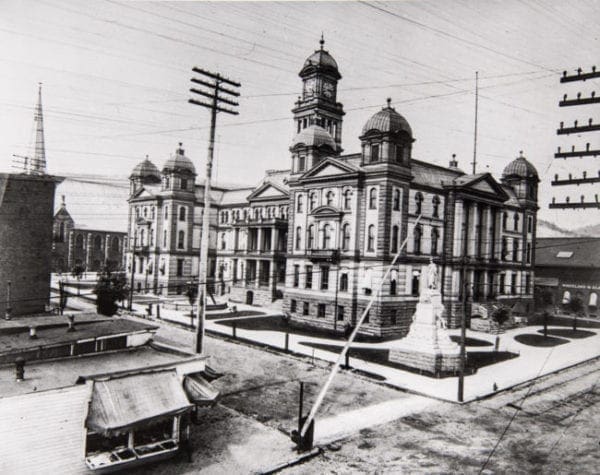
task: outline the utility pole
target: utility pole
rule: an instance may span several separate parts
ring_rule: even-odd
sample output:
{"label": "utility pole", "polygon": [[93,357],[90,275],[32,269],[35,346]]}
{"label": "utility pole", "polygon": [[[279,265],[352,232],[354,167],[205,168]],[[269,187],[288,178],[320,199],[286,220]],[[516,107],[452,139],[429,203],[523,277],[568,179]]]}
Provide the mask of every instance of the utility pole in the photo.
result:
{"label": "utility pole", "polygon": [[190,88],[190,92],[209,98],[212,102],[208,103],[189,98],[189,103],[211,109],[211,121],[204,191],[204,209],[201,238],[198,301],[198,319],[196,341],[196,353],[204,353],[204,339],[206,311],[206,304],[208,289],[208,257],[210,222],[210,193],[217,113],[222,112],[233,115],[239,115],[237,111],[222,106],[223,103],[238,107],[239,103],[218,94],[228,94],[234,97],[239,97],[240,93],[221,84],[225,84],[240,88],[241,84],[226,78],[217,73],[213,73],[194,66],[193,72],[202,75],[204,79],[190,78],[193,83],[204,86],[209,92],[195,88]]}
{"label": "utility pole", "polygon": [[466,271],[467,257],[463,257],[462,262],[461,276],[462,294],[461,330],[460,337],[460,360],[458,386],[458,396],[457,398],[459,402],[463,402],[464,398],[464,378],[466,359],[466,329],[467,307],[467,297],[468,285],[466,277],[467,273]]}
{"label": "utility pole", "polygon": [[474,147],[473,152],[472,173],[475,174],[476,172],[477,143],[478,127],[478,71],[476,71],[475,76],[475,108],[474,131]]}

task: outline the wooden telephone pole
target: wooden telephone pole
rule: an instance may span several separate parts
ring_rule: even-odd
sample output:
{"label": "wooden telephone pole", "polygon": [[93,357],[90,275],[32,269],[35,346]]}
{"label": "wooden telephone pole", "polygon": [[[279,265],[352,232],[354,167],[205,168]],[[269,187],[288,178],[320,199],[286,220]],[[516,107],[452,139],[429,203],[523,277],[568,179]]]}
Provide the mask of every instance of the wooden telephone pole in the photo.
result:
{"label": "wooden telephone pole", "polygon": [[214,145],[217,113],[222,112],[233,115],[239,115],[237,111],[222,106],[222,103],[237,107],[239,103],[219,94],[227,94],[234,97],[239,97],[240,93],[228,87],[224,87],[223,84],[239,88],[241,84],[226,78],[217,73],[213,73],[194,66],[193,72],[202,75],[204,79],[191,78],[192,82],[205,87],[208,91],[190,87],[190,92],[211,99],[210,103],[189,99],[189,103],[211,109],[211,121],[206,172],[206,178],[204,188],[204,209],[200,250],[200,261],[198,299],[198,319],[196,341],[196,352],[200,354],[204,352],[204,339],[207,295],[208,291],[208,257],[210,222],[210,192],[214,151]]}

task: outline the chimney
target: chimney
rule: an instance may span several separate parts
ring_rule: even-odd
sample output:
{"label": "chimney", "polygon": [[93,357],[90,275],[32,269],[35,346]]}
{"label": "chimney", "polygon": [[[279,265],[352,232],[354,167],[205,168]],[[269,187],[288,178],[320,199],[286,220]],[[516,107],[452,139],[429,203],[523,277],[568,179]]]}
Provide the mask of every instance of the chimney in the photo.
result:
{"label": "chimney", "polygon": [[452,158],[449,163],[449,168],[454,169],[458,169],[458,162],[456,159],[456,154],[452,154]]}
{"label": "chimney", "polygon": [[68,328],[67,332],[74,332],[75,330],[74,322],[75,316],[73,315],[69,315],[67,316],[68,320]]}
{"label": "chimney", "polygon": [[16,381],[19,382],[24,380],[24,372],[25,362],[24,358],[23,358],[19,356],[15,359]]}
{"label": "chimney", "polygon": [[33,326],[32,326],[30,327],[29,328],[29,338],[32,339],[36,339],[38,338],[37,333],[37,327]]}

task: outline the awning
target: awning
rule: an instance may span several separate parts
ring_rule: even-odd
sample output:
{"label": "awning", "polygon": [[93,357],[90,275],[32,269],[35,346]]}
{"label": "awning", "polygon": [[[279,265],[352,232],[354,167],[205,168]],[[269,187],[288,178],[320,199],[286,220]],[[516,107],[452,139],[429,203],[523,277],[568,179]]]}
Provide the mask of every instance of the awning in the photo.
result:
{"label": "awning", "polygon": [[202,375],[202,373],[194,373],[186,376],[184,380],[183,386],[189,400],[191,402],[199,406],[208,406],[213,404],[216,402],[220,392],[206,380]]}
{"label": "awning", "polygon": [[191,407],[175,370],[146,373],[126,376],[103,380],[95,380],[90,408],[86,422],[86,427],[97,432],[106,433],[116,431],[124,431],[144,425],[154,419],[171,416],[184,412]]}
{"label": "awning", "polygon": [[555,277],[535,277],[534,282],[535,285],[538,286],[557,287],[559,284],[559,279]]}

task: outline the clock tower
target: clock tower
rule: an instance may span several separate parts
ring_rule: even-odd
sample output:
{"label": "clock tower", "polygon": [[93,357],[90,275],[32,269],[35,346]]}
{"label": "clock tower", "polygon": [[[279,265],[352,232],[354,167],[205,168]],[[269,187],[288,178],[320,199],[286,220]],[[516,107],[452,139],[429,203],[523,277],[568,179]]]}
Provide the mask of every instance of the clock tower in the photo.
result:
{"label": "clock tower", "polygon": [[324,40],[321,36],[320,49],[315,51],[305,62],[299,74],[303,82],[302,95],[298,99],[292,111],[294,115],[295,132],[299,133],[311,125],[317,125],[328,131],[334,139],[338,152],[342,152],[341,143],[341,136],[342,120],[344,113],[342,104],[337,101],[337,84],[341,77],[335,60],[324,48]]}

